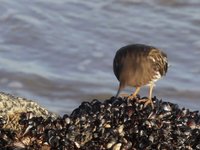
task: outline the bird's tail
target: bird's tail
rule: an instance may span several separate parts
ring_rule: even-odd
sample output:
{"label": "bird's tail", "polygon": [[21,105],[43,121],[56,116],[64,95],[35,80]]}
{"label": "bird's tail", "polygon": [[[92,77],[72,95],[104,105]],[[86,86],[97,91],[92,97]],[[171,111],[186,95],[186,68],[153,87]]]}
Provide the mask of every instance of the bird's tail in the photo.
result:
{"label": "bird's tail", "polygon": [[115,97],[117,98],[119,96],[120,92],[123,88],[124,86],[120,83],[117,93]]}

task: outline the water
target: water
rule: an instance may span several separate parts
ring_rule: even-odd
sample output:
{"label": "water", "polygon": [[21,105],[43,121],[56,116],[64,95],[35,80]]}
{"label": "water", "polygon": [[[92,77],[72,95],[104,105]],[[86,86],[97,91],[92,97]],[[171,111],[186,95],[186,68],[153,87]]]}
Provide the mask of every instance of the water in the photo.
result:
{"label": "water", "polygon": [[[78,106],[83,101],[90,101],[95,98],[102,99],[109,98],[116,93],[118,86],[118,82],[113,73],[112,68],[112,63],[116,50],[125,45],[132,43],[140,43],[149,44],[162,49],[168,54],[170,66],[167,76],[158,82],[153,94],[166,101],[174,102],[178,104],[182,107],[186,107],[195,110],[199,110],[200,102],[199,98],[200,96],[200,28],[200,1],[198,0],[124,0],[108,0],[104,1],[94,0],[67,0],[63,1],[45,0],[37,0],[33,1],[25,0],[7,0],[1,1],[0,10],[0,90],[6,92],[19,96],[33,99],[43,106],[51,110],[60,114],[69,113]],[[148,95],[148,89],[144,87],[141,93],[144,96]],[[134,89],[128,88],[123,92],[131,93]]]}

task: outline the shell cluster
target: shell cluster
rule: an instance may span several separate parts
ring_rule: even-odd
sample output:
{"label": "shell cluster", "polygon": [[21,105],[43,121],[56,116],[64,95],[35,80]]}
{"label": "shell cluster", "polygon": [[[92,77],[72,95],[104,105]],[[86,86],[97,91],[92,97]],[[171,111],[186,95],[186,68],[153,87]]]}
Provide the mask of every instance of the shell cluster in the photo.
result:
{"label": "shell cluster", "polygon": [[200,116],[198,111],[190,111],[184,108],[179,109],[178,105],[160,100],[155,97],[153,98],[154,108],[153,110],[150,105],[144,108],[143,103],[139,103],[138,100],[143,99],[138,96],[136,99],[130,100],[126,98],[117,98],[113,97],[103,102],[96,99],[90,102],[84,102],[69,115],[66,114],[62,117],[55,119],[51,117],[46,118],[34,116],[32,112],[21,113],[19,123],[22,129],[20,133],[8,129],[4,129],[3,126],[7,122],[2,118],[0,118],[0,147],[11,149],[15,148],[36,149],[50,149],[73,150],[79,149],[86,150],[104,150],[108,149],[113,150],[131,150],[172,149],[191,150],[193,149],[200,150]]}

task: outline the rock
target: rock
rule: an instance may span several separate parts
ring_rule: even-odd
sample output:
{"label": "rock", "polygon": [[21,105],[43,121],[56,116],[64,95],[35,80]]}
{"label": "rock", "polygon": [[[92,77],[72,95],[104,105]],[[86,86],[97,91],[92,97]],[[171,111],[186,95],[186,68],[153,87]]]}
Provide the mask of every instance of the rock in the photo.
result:
{"label": "rock", "polygon": [[6,128],[18,131],[21,130],[20,127],[19,123],[18,123],[21,113],[32,112],[31,114],[32,114],[37,117],[49,118],[50,116],[55,119],[59,116],[56,114],[51,112],[44,108],[40,106],[35,102],[34,101],[23,98],[17,97],[12,96],[12,95],[1,92],[0,93],[0,118],[1,118],[5,121],[4,126],[4,128]]}

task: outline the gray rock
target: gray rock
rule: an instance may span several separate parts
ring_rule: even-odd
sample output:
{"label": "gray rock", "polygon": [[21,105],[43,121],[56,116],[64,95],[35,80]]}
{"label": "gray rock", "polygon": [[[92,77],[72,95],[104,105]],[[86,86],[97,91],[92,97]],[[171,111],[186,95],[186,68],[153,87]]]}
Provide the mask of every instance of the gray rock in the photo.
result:
{"label": "gray rock", "polygon": [[33,115],[37,117],[41,117],[40,116],[44,118],[51,117],[56,119],[58,116],[57,114],[53,113],[42,107],[38,104],[32,100],[24,99],[26,98],[16,97],[14,96],[6,93],[0,92],[0,117],[6,121],[7,122],[4,126],[4,128],[14,129],[15,130],[19,127],[18,125],[18,121],[21,113],[24,112],[24,113],[28,112],[32,112]]}

